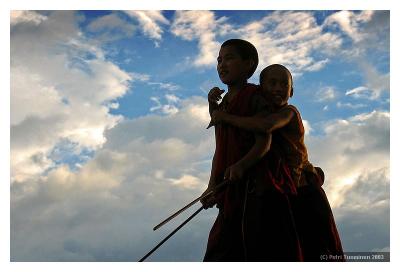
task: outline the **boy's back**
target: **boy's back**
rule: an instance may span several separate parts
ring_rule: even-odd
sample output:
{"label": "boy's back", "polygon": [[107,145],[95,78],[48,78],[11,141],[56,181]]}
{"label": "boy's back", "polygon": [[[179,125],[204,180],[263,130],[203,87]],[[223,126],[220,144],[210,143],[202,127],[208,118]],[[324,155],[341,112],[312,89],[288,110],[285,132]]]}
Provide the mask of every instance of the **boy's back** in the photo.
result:
{"label": "boy's back", "polygon": [[298,188],[299,187],[306,185],[306,180],[304,175],[302,175],[302,170],[316,173],[313,165],[309,162],[308,158],[308,154],[306,146],[304,142],[304,138],[305,132],[304,127],[300,113],[297,108],[293,105],[287,105],[279,110],[289,110],[293,112],[293,116],[287,124],[274,132],[273,133],[273,137],[281,149],[284,154],[284,157],[291,171],[292,176],[293,180],[296,184]]}

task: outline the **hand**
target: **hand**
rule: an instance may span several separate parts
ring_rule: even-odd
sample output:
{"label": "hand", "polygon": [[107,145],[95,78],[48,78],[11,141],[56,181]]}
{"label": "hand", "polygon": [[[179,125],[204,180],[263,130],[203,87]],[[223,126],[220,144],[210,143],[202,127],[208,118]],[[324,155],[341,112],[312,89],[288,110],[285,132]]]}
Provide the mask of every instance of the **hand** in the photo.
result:
{"label": "hand", "polygon": [[208,102],[211,103],[218,103],[219,100],[222,99],[221,94],[224,93],[224,90],[217,88],[219,87],[215,87],[211,89],[208,94]]}
{"label": "hand", "polygon": [[227,114],[223,111],[218,110],[214,110],[211,116],[211,120],[207,128],[207,129],[221,122],[225,121],[225,118]]}
{"label": "hand", "polygon": [[245,173],[245,169],[239,164],[234,164],[227,168],[224,175],[224,179],[227,179],[231,181],[235,181],[239,180],[243,178]]}
{"label": "hand", "polygon": [[[216,201],[215,194],[213,193],[207,197],[200,200],[200,201],[205,209],[206,209],[213,207],[216,203]],[[209,186],[204,193],[203,192],[202,196],[207,194],[214,189],[210,188]]]}

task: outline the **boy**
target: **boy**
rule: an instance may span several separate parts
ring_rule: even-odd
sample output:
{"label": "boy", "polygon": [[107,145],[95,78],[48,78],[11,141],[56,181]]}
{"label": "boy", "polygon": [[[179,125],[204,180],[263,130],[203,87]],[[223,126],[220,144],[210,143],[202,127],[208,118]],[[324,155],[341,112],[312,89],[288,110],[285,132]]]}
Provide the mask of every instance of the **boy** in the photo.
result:
{"label": "boy", "polygon": [[[283,192],[287,186],[280,181],[290,180],[282,178],[276,183],[272,172],[284,173],[282,164],[276,163],[279,159],[269,159],[265,154],[269,147],[271,140],[270,134],[253,134],[225,124],[219,124],[215,126],[216,149],[213,158],[209,184],[205,194],[225,179],[230,180],[230,184],[222,191],[202,201],[204,207],[211,207],[216,203],[219,210],[217,218],[210,232],[204,261],[219,261],[272,260],[276,261],[289,260],[294,261],[302,259],[298,240],[287,195],[276,190],[271,189],[256,201],[246,204],[248,188],[250,178],[249,173],[263,173],[257,178],[263,178],[262,182],[270,187],[281,186]],[[223,43],[219,52],[217,70],[221,81],[228,86],[228,92],[220,104],[210,98],[210,114],[217,110],[240,116],[251,116],[264,109],[266,105],[261,96],[257,94],[258,87],[246,82],[253,75],[258,63],[258,52],[252,44],[244,40],[232,39]],[[250,204],[258,201],[263,202],[260,206]],[[269,160],[275,163],[270,165]]]}
{"label": "boy", "polygon": [[[293,96],[292,77],[288,69],[282,65],[274,64],[265,68],[260,75],[260,83],[263,94],[268,104],[269,112],[265,111],[251,117],[240,117],[228,114],[222,111],[213,111],[211,125],[223,122],[247,130],[261,132],[268,134],[273,133],[273,143],[278,144],[290,169],[291,176],[296,185],[298,196],[291,197],[297,229],[300,237],[304,260],[309,261],[320,261],[321,255],[330,254],[343,255],[342,247],[329,203],[322,188],[323,180],[323,171],[319,168],[315,168],[308,160],[307,150],[304,141],[304,129],[299,111],[292,105],[288,105],[289,98]],[[210,92],[211,98],[220,95],[222,91],[215,87]]]}

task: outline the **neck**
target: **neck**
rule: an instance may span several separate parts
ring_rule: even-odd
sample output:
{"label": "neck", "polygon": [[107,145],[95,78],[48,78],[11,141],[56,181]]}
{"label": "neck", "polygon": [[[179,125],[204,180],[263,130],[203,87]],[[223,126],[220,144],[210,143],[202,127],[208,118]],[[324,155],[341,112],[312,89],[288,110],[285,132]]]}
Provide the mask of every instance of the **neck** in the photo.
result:
{"label": "neck", "polygon": [[247,81],[242,81],[240,82],[228,85],[228,91],[232,93],[237,92],[244,88],[247,83]]}
{"label": "neck", "polygon": [[281,105],[272,105],[272,111],[274,112],[278,111],[287,105],[288,105],[288,102],[285,103]]}

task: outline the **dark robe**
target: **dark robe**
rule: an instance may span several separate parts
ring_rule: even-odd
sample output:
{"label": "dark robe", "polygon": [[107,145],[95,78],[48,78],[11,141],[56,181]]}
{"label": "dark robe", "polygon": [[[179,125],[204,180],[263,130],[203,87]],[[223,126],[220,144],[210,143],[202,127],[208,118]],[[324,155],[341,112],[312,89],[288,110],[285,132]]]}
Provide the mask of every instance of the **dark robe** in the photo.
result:
{"label": "dark robe", "polygon": [[[297,188],[297,195],[290,196],[290,200],[293,208],[293,212],[304,258],[304,261],[323,261],[320,256],[330,256],[328,255],[338,256],[338,258],[332,258],[327,261],[345,261],[340,237],[337,229],[332,211],[327,197],[322,187],[323,181],[323,174],[317,175],[311,172],[305,172],[306,178],[308,185]],[[321,173],[322,170],[317,172]]]}
{"label": "dark robe", "polygon": [[[217,197],[217,205],[219,213],[210,232],[204,261],[302,261],[301,249],[294,222],[289,196],[296,193],[295,185],[291,178],[289,168],[281,161],[280,152],[276,152],[273,144],[271,150],[266,156],[248,171],[244,178],[229,185]],[[215,169],[218,177],[216,183],[222,182],[225,169],[240,160],[251,148],[255,141],[252,133],[224,124],[220,124],[215,127],[216,132]],[[221,104],[228,113],[241,116],[250,116],[255,114],[252,102],[258,91],[257,86],[249,84],[238,93],[228,105],[223,100]]]}
{"label": "dark robe", "polygon": [[322,187],[324,180],[324,175],[322,169],[313,166],[308,160],[308,156],[306,147],[304,143],[304,129],[301,116],[298,110],[292,105],[288,105],[283,108],[291,108],[295,114],[295,116],[288,125],[275,131],[272,136],[274,149],[282,153],[286,164],[290,167],[293,180],[297,185],[302,184],[307,185],[297,187],[297,194],[290,194],[290,200],[295,220],[296,227],[300,240],[304,261],[321,261],[321,256],[328,255],[339,256],[329,260],[344,261],[343,251],[340,238],[329,202],[325,193]]}

